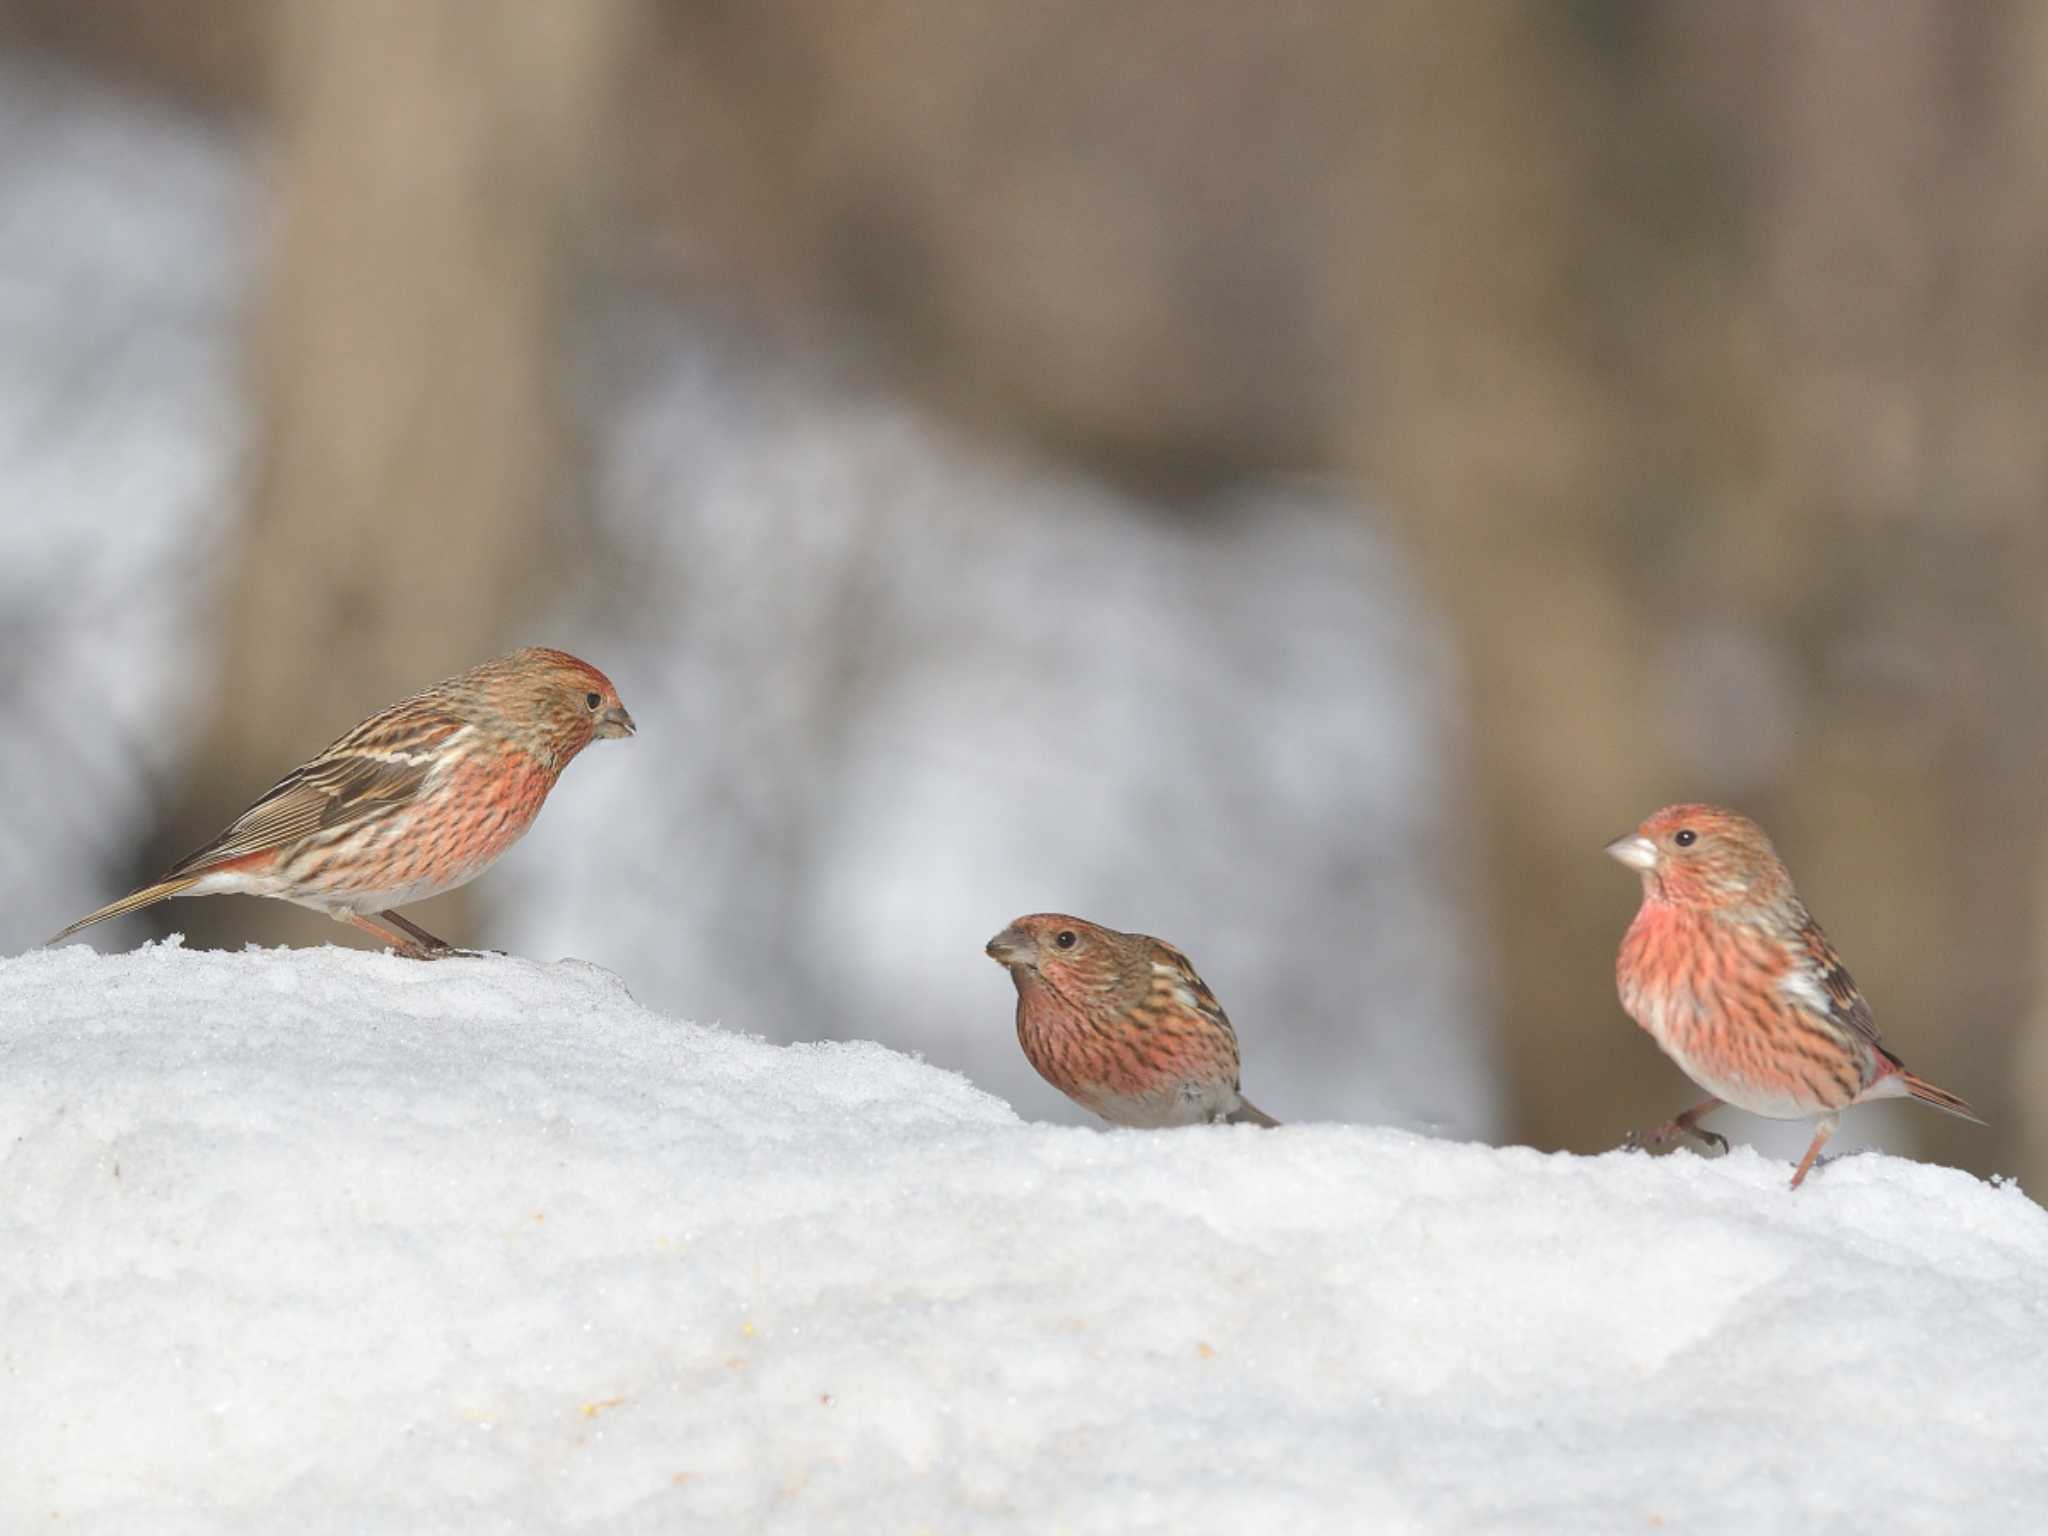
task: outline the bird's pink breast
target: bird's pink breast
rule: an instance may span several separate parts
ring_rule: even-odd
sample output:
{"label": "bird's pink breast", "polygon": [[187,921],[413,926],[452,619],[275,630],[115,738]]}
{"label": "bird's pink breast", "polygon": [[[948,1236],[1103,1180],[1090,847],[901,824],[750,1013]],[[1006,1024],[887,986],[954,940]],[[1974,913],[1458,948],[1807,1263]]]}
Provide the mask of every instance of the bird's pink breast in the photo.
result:
{"label": "bird's pink breast", "polygon": [[1234,1097],[1236,1062],[1199,1018],[1140,1008],[1123,1014],[1104,1009],[1099,1016],[1067,1000],[1042,981],[1032,979],[1020,992],[1017,1026],[1020,1046],[1039,1073],[1072,1099],[1098,1111],[1124,1106],[1110,1117],[1130,1124],[1138,1114],[1163,1125],[1207,1117],[1203,1107]]}
{"label": "bird's pink breast", "polygon": [[1862,1088],[1861,1060],[1839,1041],[1839,1031],[1796,1005],[1782,984],[1790,962],[1785,947],[1759,928],[1662,901],[1646,901],[1624,940],[1617,962],[1617,986],[1625,1009],[1700,1086],[1731,1104],[1767,1116],[1792,1119],[1852,1103]]}
{"label": "bird's pink breast", "polygon": [[277,874],[289,882],[288,898],[331,909],[374,910],[421,899],[457,887],[481,873],[530,828],[557,775],[532,756],[513,748],[487,744],[462,753],[411,802],[331,834],[315,834],[281,854]]}

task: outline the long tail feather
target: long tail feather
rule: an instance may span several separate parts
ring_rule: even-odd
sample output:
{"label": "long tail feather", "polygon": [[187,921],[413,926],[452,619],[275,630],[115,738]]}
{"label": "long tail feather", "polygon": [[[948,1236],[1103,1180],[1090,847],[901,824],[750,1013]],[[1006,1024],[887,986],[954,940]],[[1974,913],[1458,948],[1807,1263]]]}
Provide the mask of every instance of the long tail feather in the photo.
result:
{"label": "long tail feather", "polygon": [[1240,1098],[1239,1106],[1225,1117],[1226,1123],[1243,1123],[1272,1128],[1281,1124],[1247,1101]]}
{"label": "long tail feather", "polygon": [[53,946],[87,927],[140,909],[181,894],[199,881],[205,871],[166,879],[140,889],[95,911],[70,925],[46,942]]}
{"label": "long tail feather", "polygon": [[1948,1113],[1981,1125],[1989,1124],[1974,1112],[1968,1103],[1959,1097],[1903,1069],[1899,1074],[1911,1096],[1924,1103]]}

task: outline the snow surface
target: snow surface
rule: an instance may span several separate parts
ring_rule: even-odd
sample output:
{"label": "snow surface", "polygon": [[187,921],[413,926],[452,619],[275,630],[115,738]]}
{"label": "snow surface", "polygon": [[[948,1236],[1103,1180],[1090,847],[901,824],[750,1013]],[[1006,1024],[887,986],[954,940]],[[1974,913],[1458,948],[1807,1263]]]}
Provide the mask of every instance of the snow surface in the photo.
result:
{"label": "snow surface", "polygon": [[342,949],[195,954],[169,944],[105,959],[81,945],[0,961],[0,1529],[109,1532],[576,1531],[2017,1532],[2048,1522],[2048,1216],[2017,1189],[1871,1153],[1834,1160],[1794,1196],[1783,1165],[1740,1150],[1726,1158],[1542,1155],[1345,1125],[1133,1133],[1028,1124],[963,1079],[870,1043],[781,1046],[651,1013],[595,966],[480,957],[427,965]]}

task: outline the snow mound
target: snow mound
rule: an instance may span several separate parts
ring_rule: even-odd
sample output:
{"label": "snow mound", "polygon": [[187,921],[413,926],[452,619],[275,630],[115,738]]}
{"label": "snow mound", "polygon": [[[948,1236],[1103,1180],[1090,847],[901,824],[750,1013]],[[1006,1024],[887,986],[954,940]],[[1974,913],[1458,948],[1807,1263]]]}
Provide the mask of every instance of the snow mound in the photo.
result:
{"label": "snow mound", "polygon": [[1839,1158],[1794,1196],[1783,1166],[1742,1150],[1724,1159],[1550,1156],[1341,1125],[1130,1133],[1030,1125],[962,1079],[871,1043],[783,1047],[651,1013],[596,967],[479,957],[427,965],[342,949],[199,954],[164,945],[105,959],[78,945],[0,964],[0,1528],[138,1532],[605,1531],[2009,1531],[2039,1528],[2048,1504],[2048,1216],[2015,1189],[1873,1154]]}

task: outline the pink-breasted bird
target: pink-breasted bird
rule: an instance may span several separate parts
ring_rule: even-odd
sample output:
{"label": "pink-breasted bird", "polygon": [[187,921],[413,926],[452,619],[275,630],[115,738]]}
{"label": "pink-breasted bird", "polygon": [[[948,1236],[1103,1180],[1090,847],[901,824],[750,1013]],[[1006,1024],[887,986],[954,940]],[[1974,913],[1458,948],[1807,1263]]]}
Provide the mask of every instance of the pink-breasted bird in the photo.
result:
{"label": "pink-breasted bird", "polygon": [[1698,1129],[1697,1119],[1725,1103],[1771,1119],[1815,1119],[1816,1132],[1790,1183],[1800,1186],[1847,1107],[1875,1099],[1909,1097],[1981,1124],[1967,1102],[1911,1073],[1882,1045],[1870,1007],[1799,895],[1764,830],[1737,812],[1697,803],[1661,809],[1604,851],[1642,875],[1643,901],[1617,955],[1617,984],[1623,1007],[1695,1083],[1714,1096],[1643,1138],[1655,1145],[1685,1134],[1725,1147],[1725,1139]]}
{"label": "pink-breasted bird", "polygon": [[327,913],[418,959],[448,953],[451,947],[389,908],[437,895],[475,878],[527,831],[566,764],[594,739],[631,736],[636,728],[610,681],[598,670],[565,652],[532,646],[481,664],[373,715],[272,787],[219,836],[177,864],[167,875],[72,924],[48,942],[57,943],[87,926],[178,896],[243,894],[283,899]]}
{"label": "pink-breasted bird", "polygon": [[1237,1036],[1216,998],[1180,951],[1149,936],[1119,932],[1058,913],[1021,917],[989,941],[985,952],[1009,970],[1018,992],[1016,1028],[1024,1052],[1041,1076],[1077,1103],[1117,1125],[1152,1128],[1224,1121],[1269,1126],[1277,1123],[1240,1096]]}

